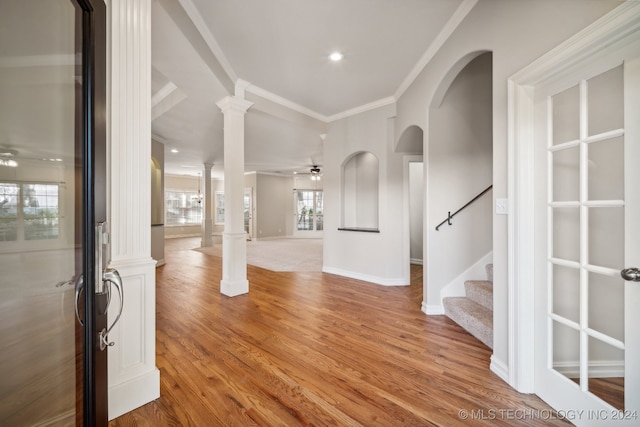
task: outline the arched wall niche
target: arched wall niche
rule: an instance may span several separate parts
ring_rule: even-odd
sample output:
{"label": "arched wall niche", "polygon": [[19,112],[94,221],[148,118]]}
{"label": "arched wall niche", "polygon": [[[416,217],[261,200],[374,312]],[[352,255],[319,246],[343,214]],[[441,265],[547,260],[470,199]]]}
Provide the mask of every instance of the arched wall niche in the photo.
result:
{"label": "arched wall niche", "polygon": [[353,154],[344,161],[342,167],[342,197],[341,228],[366,231],[378,231],[379,211],[379,160],[372,152],[361,151]]}
{"label": "arched wall niche", "polygon": [[424,134],[423,129],[416,125],[410,125],[402,133],[396,144],[395,153],[419,155],[423,154],[423,148]]}

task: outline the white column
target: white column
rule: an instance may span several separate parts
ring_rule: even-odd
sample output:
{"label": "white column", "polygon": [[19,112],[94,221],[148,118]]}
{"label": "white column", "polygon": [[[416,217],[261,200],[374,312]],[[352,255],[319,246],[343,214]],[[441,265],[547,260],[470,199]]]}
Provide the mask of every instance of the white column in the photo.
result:
{"label": "white column", "polygon": [[214,164],[208,163],[204,163],[203,177],[204,183],[204,195],[203,199],[204,207],[204,213],[202,225],[202,234],[201,247],[208,247],[213,246],[213,240],[212,236],[213,230],[213,220],[212,216],[213,214],[212,197],[211,174],[211,170]]}
{"label": "white column", "polygon": [[[124,308],[119,322],[108,335],[115,345],[108,348],[108,378],[109,420],[160,397],[159,372],[155,365],[155,262],[151,257],[151,93],[151,0],[107,0],[109,48],[108,55],[108,121],[109,125],[108,144],[109,221],[111,228],[111,267],[118,270],[123,280]],[[115,296],[108,314],[109,323],[113,322],[119,302]]]}
{"label": "white column", "polygon": [[248,293],[249,287],[246,272],[247,268],[246,255],[246,234],[244,230],[244,214],[243,210],[244,186],[244,118],[246,111],[254,104],[236,96],[228,96],[217,103],[224,116],[224,191],[225,221],[222,239],[223,245],[222,253],[223,263],[222,277],[220,289],[221,293],[228,296],[235,296]]}

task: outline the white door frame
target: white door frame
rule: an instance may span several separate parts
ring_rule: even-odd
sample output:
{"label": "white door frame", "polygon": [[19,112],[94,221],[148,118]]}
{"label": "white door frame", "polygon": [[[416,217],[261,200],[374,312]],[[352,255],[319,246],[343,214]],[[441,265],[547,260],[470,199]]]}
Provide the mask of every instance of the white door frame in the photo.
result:
{"label": "white door frame", "polygon": [[534,242],[535,233],[534,210],[535,181],[534,176],[534,90],[535,86],[566,75],[575,70],[588,68],[594,72],[606,70],[600,64],[622,59],[631,52],[640,52],[640,1],[627,1],[588,27],[511,77],[508,82],[508,188],[509,206],[508,231],[508,362],[508,383],[520,392],[533,393],[535,376],[534,349]]}

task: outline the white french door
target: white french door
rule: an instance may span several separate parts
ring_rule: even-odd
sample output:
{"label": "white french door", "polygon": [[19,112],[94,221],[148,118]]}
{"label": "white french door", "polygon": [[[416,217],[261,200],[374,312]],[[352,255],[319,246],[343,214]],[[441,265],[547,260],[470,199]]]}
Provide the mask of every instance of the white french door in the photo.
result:
{"label": "white french door", "polygon": [[[535,200],[536,225],[547,232],[535,234],[535,392],[577,425],[606,425],[618,419],[626,420],[631,426],[640,421],[640,282],[623,279],[621,271],[633,267],[640,267],[640,99],[640,59],[626,58],[608,65],[598,64],[598,70],[578,70],[569,77],[535,89],[536,136],[534,150],[537,190]],[[626,275],[629,280],[634,273],[627,271]]]}
{"label": "white french door", "polygon": [[295,194],[295,231],[298,235],[306,233],[314,234],[323,231],[323,190],[297,190]]}

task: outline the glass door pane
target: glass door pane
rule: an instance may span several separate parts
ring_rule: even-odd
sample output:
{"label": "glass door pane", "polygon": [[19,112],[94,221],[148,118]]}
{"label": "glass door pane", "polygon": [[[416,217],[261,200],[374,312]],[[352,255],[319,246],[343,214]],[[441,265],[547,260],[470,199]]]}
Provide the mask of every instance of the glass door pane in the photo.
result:
{"label": "glass door pane", "polygon": [[296,226],[298,231],[309,230],[313,230],[314,228],[313,220],[314,204],[314,191],[310,190],[299,190],[297,193],[297,215]]}
{"label": "glass door pane", "polygon": [[315,231],[323,231],[323,191],[316,191],[315,196]]}
{"label": "glass door pane", "polygon": [[3,0],[0,4],[0,340],[0,424],[9,426],[34,425],[73,425],[82,420],[82,335],[74,310],[75,282],[82,270],[82,246],[78,237],[81,221],[81,200],[76,197],[81,178],[76,148],[82,137],[80,113],[82,107],[81,40],[80,13],[70,0],[49,0],[43,1]]}
{"label": "glass door pane", "polygon": [[549,102],[552,111],[549,135],[548,162],[550,175],[547,217],[550,232],[548,248],[549,306],[548,334],[552,347],[550,364],[552,368],[580,386],[581,393],[600,399],[619,410],[624,409],[624,379],[625,375],[624,284],[619,272],[624,265],[625,253],[624,148],[623,65],[613,69],[552,96]]}

